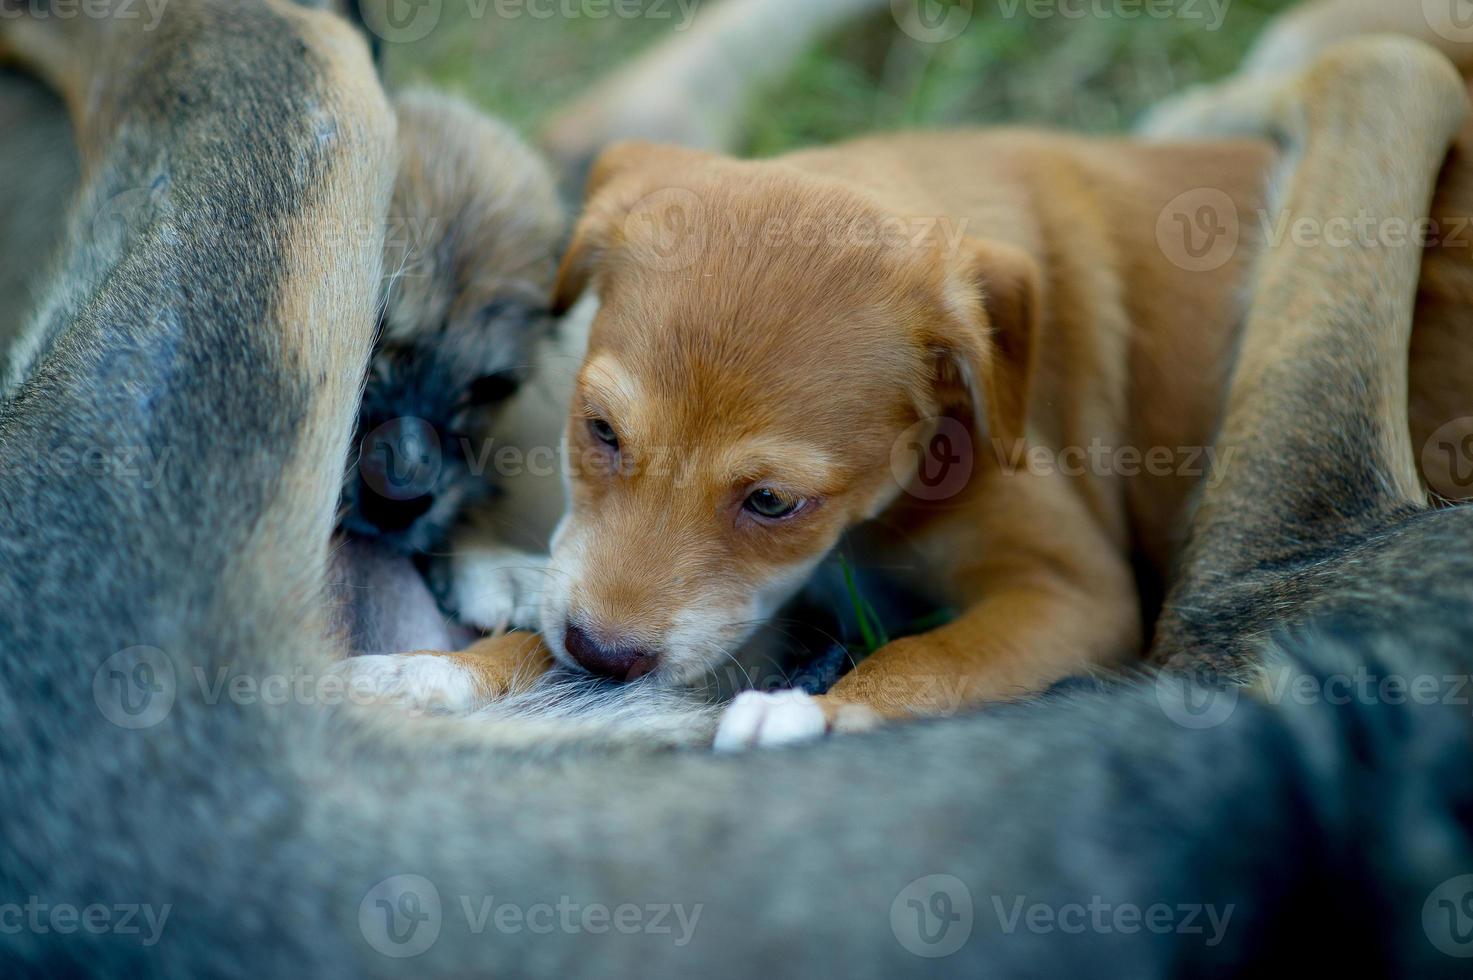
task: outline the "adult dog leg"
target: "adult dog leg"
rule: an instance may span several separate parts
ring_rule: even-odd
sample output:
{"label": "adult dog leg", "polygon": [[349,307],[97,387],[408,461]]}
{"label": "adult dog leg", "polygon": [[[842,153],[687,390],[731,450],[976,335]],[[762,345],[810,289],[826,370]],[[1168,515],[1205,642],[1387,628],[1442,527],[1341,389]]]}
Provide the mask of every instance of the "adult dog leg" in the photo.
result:
{"label": "adult dog leg", "polygon": [[151,30],[144,21],[10,17],[0,20],[0,38],[65,93],[84,156],[84,191],[68,230],[65,260],[49,296],[28,329],[0,415],[0,498],[28,503],[0,512],[0,671],[34,684],[34,673],[93,671],[114,652],[147,650],[185,677],[192,668],[234,664],[232,651],[255,650],[289,664],[325,651],[318,596],[349,432],[374,325],[384,218],[393,171],[393,122],[360,38],[339,17],[281,2],[215,2],[169,6]]}
{"label": "adult dog leg", "polygon": [[[1422,253],[1414,239],[1401,244],[1281,244],[1270,249],[1263,263],[1220,438],[1237,460],[1217,485],[1206,489],[1156,639],[1154,658],[1166,662],[1202,657],[1245,667],[1266,629],[1294,620],[1322,589],[1308,587],[1305,569],[1323,570],[1322,558],[1335,542],[1345,544],[1417,511],[1426,504],[1407,431],[1407,356]],[[1363,210],[1379,221],[1410,224],[1427,213],[1445,151],[1467,114],[1466,90],[1450,64],[1425,46],[1395,38],[1350,41],[1326,53],[1278,104],[1282,111],[1275,122],[1295,146],[1300,162],[1288,186],[1286,216],[1324,228]],[[1279,586],[1267,589],[1253,575],[1266,570],[1279,572]],[[1234,605],[1251,593],[1252,611]]]}
{"label": "adult dog leg", "polygon": [[1224,82],[1190,89],[1151,108],[1137,127],[1138,134],[1157,139],[1206,138],[1262,134],[1269,119],[1278,115],[1273,105],[1293,88],[1293,75],[1307,67],[1316,55],[1331,45],[1354,36],[1375,33],[1397,34],[1424,42],[1448,56],[1466,76],[1473,68],[1473,33],[1460,26],[1453,16],[1473,15],[1473,0],[1317,0],[1294,7],[1274,20],[1259,39],[1237,73]]}
{"label": "adult dog leg", "polygon": [[743,107],[756,88],[789,67],[814,39],[856,17],[885,8],[888,0],[808,0],[796,4],[786,0],[724,0],[700,11],[689,31],[677,33],[593,88],[590,94],[561,110],[544,129],[541,140],[575,194],[598,153],[615,140],[634,138],[711,149],[729,148]]}

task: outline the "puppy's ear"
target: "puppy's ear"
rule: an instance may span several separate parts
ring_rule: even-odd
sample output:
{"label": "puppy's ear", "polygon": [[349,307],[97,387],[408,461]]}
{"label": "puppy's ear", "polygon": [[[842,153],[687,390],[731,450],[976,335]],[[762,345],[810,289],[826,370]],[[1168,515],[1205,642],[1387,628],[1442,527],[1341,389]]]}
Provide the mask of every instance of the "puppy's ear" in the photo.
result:
{"label": "puppy's ear", "polygon": [[707,152],[640,141],[623,141],[612,145],[599,156],[592,169],[585,190],[585,210],[575,228],[570,244],[561,261],[553,294],[553,312],[560,316],[573,306],[590,287],[611,252],[619,246],[631,211],[646,197],[665,187],[676,187],[689,171],[718,157]]}
{"label": "puppy's ear", "polygon": [[940,355],[936,397],[943,407],[959,407],[968,411],[979,431],[1009,443],[1025,435],[1028,401],[1040,322],[1041,271],[1031,256],[1014,246],[968,238],[963,242],[947,286],[947,323],[936,342]]}

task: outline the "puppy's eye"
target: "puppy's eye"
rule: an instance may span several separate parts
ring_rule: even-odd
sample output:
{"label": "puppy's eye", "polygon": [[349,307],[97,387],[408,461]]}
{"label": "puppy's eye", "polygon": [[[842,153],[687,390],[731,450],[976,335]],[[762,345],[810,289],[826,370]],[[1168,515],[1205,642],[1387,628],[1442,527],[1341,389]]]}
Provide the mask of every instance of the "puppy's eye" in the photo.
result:
{"label": "puppy's eye", "polygon": [[520,386],[520,380],[510,373],[498,373],[484,376],[475,380],[469,385],[467,394],[469,402],[475,405],[492,405],[506,400],[516,394]]}
{"label": "puppy's eye", "polygon": [[605,420],[601,418],[590,418],[589,423],[589,428],[595,439],[613,449],[619,449],[619,440],[617,434],[611,425]]}
{"label": "puppy's eye", "polygon": [[744,502],[744,508],[750,512],[764,518],[772,520],[786,518],[798,512],[806,502],[801,498],[787,498],[770,489],[762,488],[751,493]]}

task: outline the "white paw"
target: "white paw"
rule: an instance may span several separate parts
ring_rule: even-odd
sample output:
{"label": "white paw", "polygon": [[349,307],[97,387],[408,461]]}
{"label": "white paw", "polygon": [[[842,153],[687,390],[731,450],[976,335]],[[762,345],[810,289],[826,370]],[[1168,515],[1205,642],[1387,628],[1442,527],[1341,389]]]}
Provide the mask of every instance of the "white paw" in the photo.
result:
{"label": "white paw", "polygon": [[350,699],[356,702],[388,702],[416,711],[430,710],[457,713],[473,710],[484,702],[473,672],[448,657],[431,654],[395,654],[349,657],[335,669],[347,679]]}
{"label": "white paw", "polygon": [[495,551],[465,553],[453,559],[452,603],[464,622],[488,631],[501,632],[511,628],[533,630],[538,627],[544,586],[548,573],[548,557],[516,552]]}
{"label": "white paw", "polygon": [[737,751],[752,747],[782,745],[814,739],[824,735],[827,727],[824,713],[814,698],[799,690],[785,690],[771,693],[748,691],[739,695],[724,712],[718,727],[713,746],[716,751]]}

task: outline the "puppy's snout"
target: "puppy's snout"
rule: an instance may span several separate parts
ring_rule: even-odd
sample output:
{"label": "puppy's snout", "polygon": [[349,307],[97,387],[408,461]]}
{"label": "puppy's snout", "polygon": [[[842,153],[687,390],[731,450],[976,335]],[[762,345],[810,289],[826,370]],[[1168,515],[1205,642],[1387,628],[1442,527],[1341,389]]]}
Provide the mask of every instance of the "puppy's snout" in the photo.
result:
{"label": "puppy's snout", "polygon": [[568,654],[590,673],[621,682],[631,681],[649,672],[655,665],[655,656],[652,652],[632,644],[608,644],[597,640],[587,631],[574,623],[568,623],[564,639],[564,644]]}
{"label": "puppy's snout", "polygon": [[366,522],[381,532],[389,534],[405,531],[432,508],[443,462],[437,433],[429,423],[417,418],[398,418],[375,427],[363,438],[358,465],[360,478],[359,511]]}

